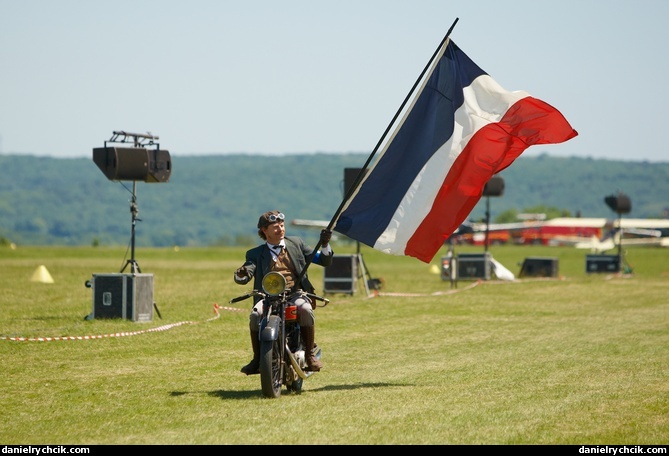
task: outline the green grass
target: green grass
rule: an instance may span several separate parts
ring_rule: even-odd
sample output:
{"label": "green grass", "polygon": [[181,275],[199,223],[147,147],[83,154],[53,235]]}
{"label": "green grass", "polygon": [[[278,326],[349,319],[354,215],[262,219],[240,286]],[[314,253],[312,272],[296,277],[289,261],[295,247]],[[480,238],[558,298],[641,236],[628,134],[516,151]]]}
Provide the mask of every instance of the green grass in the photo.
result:
{"label": "green grass", "polygon": [[[248,290],[233,283],[232,274],[243,258],[245,248],[179,249],[136,249],[141,272],[154,274],[154,298],[162,317],[143,323],[119,319],[83,319],[92,311],[92,292],[84,284],[95,274],[118,273],[124,265],[125,248],[0,248],[0,400],[0,441],[4,444],[597,444],[667,444],[669,432],[669,250],[657,248],[628,249],[625,256],[635,271],[631,275],[585,274],[585,251],[570,248],[495,246],[490,249],[496,259],[517,274],[525,257],[547,256],[559,259],[560,277],[496,281],[461,281],[454,288],[430,267],[440,263],[441,251],[430,266],[412,258],[390,256],[363,247],[364,260],[372,276],[385,279],[380,295],[368,299],[360,286],[354,295],[329,295],[330,305],[317,309],[317,341],[322,348],[325,368],[305,381],[302,395],[286,394],[274,400],[261,397],[259,376],[247,377],[238,371],[249,359],[248,300],[231,306],[241,310],[223,310],[216,319],[214,303],[227,306],[230,299]],[[29,280],[37,266],[44,264],[55,281],[52,285]],[[322,290],[323,270],[315,265],[308,270],[313,282]],[[96,339],[62,340],[66,337],[124,334]],[[481,252],[483,248],[461,247],[456,253]],[[49,341],[16,341],[16,337],[56,339]],[[336,253],[352,253],[355,249],[335,245]]]}

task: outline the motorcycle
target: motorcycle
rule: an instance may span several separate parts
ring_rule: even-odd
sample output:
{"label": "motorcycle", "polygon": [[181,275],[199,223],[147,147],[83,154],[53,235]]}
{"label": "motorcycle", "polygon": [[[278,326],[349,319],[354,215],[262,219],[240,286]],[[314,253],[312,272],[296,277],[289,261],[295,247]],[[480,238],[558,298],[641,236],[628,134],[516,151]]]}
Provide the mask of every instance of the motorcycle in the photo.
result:
{"label": "motorcycle", "polygon": [[[260,363],[259,367],[262,395],[268,398],[280,398],[283,385],[290,392],[299,394],[302,390],[303,382],[315,372],[305,370],[307,366],[305,354],[305,345],[300,333],[300,327],[297,316],[297,306],[292,305],[290,300],[296,293],[300,293],[314,302],[320,301],[327,305],[329,300],[320,296],[302,291],[292,293],[287,289],[286,280],[279,272],[271,271],[264,276],[262,282],[262,290],[253,290],[241,296],[232,299],[229,303],[236,303],[252,297],[261,297],[264,302],[263,314],[259,323],[260,353]],[[314,345],[314,356],[319,360],[322,354],[320,347]]]}

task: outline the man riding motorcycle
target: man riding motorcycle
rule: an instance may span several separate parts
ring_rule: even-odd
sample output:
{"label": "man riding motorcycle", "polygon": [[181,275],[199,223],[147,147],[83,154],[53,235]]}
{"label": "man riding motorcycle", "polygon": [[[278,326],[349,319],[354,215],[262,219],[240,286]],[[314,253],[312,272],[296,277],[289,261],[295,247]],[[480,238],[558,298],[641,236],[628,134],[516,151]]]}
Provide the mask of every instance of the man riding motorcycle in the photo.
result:
{"label": "man riding motorcycle", "polygon": [[[248,283],[255,277],[253,289],[261,289],[261,281],[266,273],[272,271],[280,272],[286,279],[288,289],[301,290],[314,294],[314,288],[305,272],[299,285],[295,283],[307,264],[307,260],[314,251],[298,237],[285,236],[284,214],[276,210],[266,212],[260,216],[257,226],[259,237],[267,242],[247,251],[244,264],[234,272],[234,280],[237,284],[244,285]],[[304,340],[307,370],[315,372],[320,371],[322,364],[313,354],[315,331],[315,318],[314,311],[315,305],[305,296],[298,293],[292,297],[292,303],[297,306],[298,319]],[[250,335],[253,351],[253,359],[240,370],[247,375],[259,374],[260,354],[259,327],[260,319],[263,313],[263,301],[258,297],[249,318]],[[332,231],[324,229],[320,233],[321,250],[315,253],[310,262],[325,267],[331,264],[334,253],[329,245]]]}

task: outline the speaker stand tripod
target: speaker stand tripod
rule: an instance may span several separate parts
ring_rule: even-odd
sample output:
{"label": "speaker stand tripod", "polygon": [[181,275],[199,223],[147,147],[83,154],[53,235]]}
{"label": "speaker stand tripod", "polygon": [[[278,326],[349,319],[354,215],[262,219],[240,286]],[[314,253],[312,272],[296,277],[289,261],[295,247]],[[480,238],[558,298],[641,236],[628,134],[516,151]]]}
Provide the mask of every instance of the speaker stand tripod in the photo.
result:
{"label": "speaker stand tripod", "polygon": [[358,272],[358,278],[362,280],[366,296],[370,296],[370,288],[376,291],[381,290],[383,283],[383,279],[377,278],[372,278],[370,273],[366,266],[362,253],[360,251],[360,242],[357,240],[356,260]]}
{"label": "speaker stand tripod", "polygon": [[140,273],[142,272],[135,258],[135,242],[136,222],[142,220],[137,217],[139,212],[138,210],[136,194],[136,181],[133,181],[132,196],[130,205],[131,219],[131,257],[126,263],[120,271],[122,274],[129,265],[133,274]]}
{"label": "speaker stand tripod", "polygon": [[368,280],[367,282],[366,278],[368,274],[364,260],[362,255],[359,251],[359,245],[358,247],[358,251],[356,254],[356,260],[358,272],[358,278],[362,280],[366,296],[370,295]]}
{"label": "speaker stand tripod", "polygon": [[[137,217],[139,212],[138,210],[136,192],[136,181],[133,181],[132,194],[130,206],[131,218],[131,258],[127,260],[120,272],[123,273],[126,268],[130,267],[130,272],[134,275],[142,272],[135,258],[136,232],[136,222],[142,220]],[[153,307],[160,320],[162,316],[155,302],[153,302]]]}
{"label": "speaker stand tripod", "polygon": [[622,223],[622,218],[621,213],[618,213],[618,243],[617,247],[618,265],[618,272],[621,274],[631,274],[633,271],[632,267],[630,266],[625,257],[624,253],[622,249],[623,232]]}

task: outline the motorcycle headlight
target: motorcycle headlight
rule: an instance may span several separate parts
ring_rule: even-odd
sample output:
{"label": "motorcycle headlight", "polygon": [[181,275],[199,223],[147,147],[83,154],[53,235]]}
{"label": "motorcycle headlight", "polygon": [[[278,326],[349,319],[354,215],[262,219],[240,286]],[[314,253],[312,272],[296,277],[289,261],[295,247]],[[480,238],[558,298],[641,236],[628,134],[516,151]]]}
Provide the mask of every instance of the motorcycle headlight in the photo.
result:
{"label": "motorcycle headlight", "polygon": [[272,271],[274,272],[270,272],[263,277],[262,283],[262,287],[264,291],[268,294],[272,296],[277,296],[284,292],[286,288],[286,280],[282,274]]}

